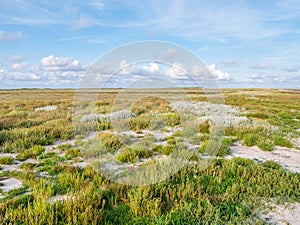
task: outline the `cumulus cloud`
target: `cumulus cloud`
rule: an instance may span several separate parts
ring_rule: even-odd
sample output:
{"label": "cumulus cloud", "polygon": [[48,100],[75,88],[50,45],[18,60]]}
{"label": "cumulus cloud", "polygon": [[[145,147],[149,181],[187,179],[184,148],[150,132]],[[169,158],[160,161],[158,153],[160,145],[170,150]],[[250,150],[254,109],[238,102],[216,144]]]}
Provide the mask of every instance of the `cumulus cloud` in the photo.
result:
{"label": "cumulus cloud", "polygon": [[174,64],[165,71],[166,75],[171,78],[180,79],[184,79],[188,78],[188,77],[185,66],[182,64],[174,63],[176,64]]}
{"label": "cumulus cloud", "polygon": [[21,32],[14,33],[10,33],[2,30],[0,30],[0,42],[6,42],[8,41],[19,40],[23,38],[23,36]]}
{"label": "cumulus cloud", "polygon": [[141,76],[150,75],[157,75],[159,72],[160,74],[160,68],[158,64],[159,63],[153,62],[149,63],[149,65],[127,64],[126,60],[122,60],[120,63],[120,66],[123,67],[117,74],[120,75],[143,75]]}
{"label": "cumulus cloud", "polygon": [[40,79],[40,77],[36,74],[29,72],[16,72],[14,73],[10,73],[10,79],[20,81],[35,81]]}
{"label": "cumulus cloud", "polygon": [[48,71],[82,71],[86,69],[80,62],[72,58],[66,57],[56,57],[52,55],[49,55],[49,56],[42,58],[41,62],[40,64],[42,69]]}
{"label": "cumulus cloud", "polygon": [[221,70],[216,68],[216,65],[213,64],[206,67],[202,67],[195,65],[188,69],[185,65],[178,63],[174,63],[172,66],[162,65],[156,62],[152,62],[148,64],[139,65],[139,64],[128,65],[126,61],[122,60],[119,65],[123,68],[116,74],[119,75],[133,76],[133,75],[146,76],[158,76],[176,80],[187,80],[187,79],[191,80],[193,76],[197,76],[198,80],[215,79],[219,81],[228,81],[232,79],[229,73],[221,71]]}
{"label": "cumulus cloud", "polygon": [[216,65],[212,64],[213,65],[209,65],[208,68],[212,74],[216,77],[217,80],[224,81],[228,81],[232,79],[229,73],[225,72],[222,71],[216,68]]}

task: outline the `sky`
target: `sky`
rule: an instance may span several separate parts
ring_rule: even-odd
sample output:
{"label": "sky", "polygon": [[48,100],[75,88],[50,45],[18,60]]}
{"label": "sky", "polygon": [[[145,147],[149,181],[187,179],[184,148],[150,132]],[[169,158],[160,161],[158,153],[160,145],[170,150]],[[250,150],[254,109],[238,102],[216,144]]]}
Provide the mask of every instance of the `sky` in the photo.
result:
{"label": "sky", "polygon": [[[84,1],[30,0],[2,0],[0,10],[0,88],[77,88],[88,69],[92,67],[99,58],[111,50],[127,44],[147,40],[163,41],[176,44],[194,53],[202,60],[213,75],[220,87],[264,87],[287,88],[300,88],[300,2],[296,0],[223,0],[192,0],[188,1],[176,0],[171,1],[155,0],[144,1],[128,0],[124,1],[88,0]],[[166,68],[155,61],[147,64],[132,65],[122,70],[121,77],[126,77],[132,71],[137,71],[145,76],[150,75],[148,72],[169,75],[172,80],[177,70],[172,67]],[[184,69],[185,65],[177,63],[178,68]],[[121,67],[127,59],[123,59],[119,63]]]}

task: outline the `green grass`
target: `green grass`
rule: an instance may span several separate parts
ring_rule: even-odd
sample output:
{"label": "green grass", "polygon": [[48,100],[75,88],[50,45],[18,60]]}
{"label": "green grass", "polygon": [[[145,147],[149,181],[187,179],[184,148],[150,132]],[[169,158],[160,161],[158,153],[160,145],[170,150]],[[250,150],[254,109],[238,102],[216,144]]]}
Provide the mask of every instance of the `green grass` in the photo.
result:
{"label": "green grass", "polygon": [[[115,159],[127,163],[133,163],[143,158],[148,158],[159,154],[170,155],[186,150],[183,137],[190,137],[190,143],[201,144],[200,152],[205,151],[210,137],[209,121],[194,125],[193,129],[178,131],[165,139],[167,146],[157,144],[155,138],[150,135],[138,139],[138,143],[132,143],[128,137],[119,137],[111,132],[112,124],[107,121],[98,121],[95,130],[104,131],[93,141],[75,141],[78,146],[64,145],[58,146],[57,150],[66,155],[62,158],[54,152],[45,153],[44,146],[51,144],[58,140],[68,140],[73,137],[72,114],[71,109],[74,98],[74,90],[22,90],[18,91],[0,91],[0,152],[18,153],[17,160],[38,159],[36,163],[23,163],[18,171],[0,171],[0,177],[14,177],[21,180],[25,187],[5,193],[7,197],[1,200],[0,209],[0,224],[171,224],[265,224],[257,215],[263,202],[273,199],[283,202],[300,202],[300,174],[285,171],[281,165],[272,161],[257,163],[251,160],[235,158],[229,161],[221,158],[215,159],[204,171],[198,153],[192,153],[190,159],[192,163],[183,167],[168,179],[159,183],[146,186],[135,187],[130,185],[120,185],[109,180],[91,167],[79,168],[72,166],[73,162],[86,153],[85,149],[90,149],[94,155],[103,156],[104,150],[116,155]],[[294,102],[299,102],[300,96],[296,92],[271,89],[224,89],[226,104],[240,107],[244,115],[256,122],[262,122],[275,125],[277,129],[268,126],[234,127],[227,128],[217,156],[223,156],[230,153],[230,146],[237,141],[248,146],[257,146],[264,151],[270,151],[276,146],[293,147],[290,138],[299,136],[300,120],[300,107]],[[141,135],[143,129],[162,130],[167,126],[179,126],[181,121],[178,115],[170,109],[169,102],[158,98],[148,98],[140,101],[131,108],[139,116],[122,121],[128,127]],[[95,105],[97,113],[109,113],[118,91],[110,91],[102,94],[101,98],[90,104]],[[198,89],[186,89],[188,95],[191,99],[205,101],[205,97]],[[52,203],[46,202],[50,197],[58,194],[72,196],[65,201]],[[34,108],[53,104],[58,106],[58,110],[47,112],[43,111],[35,112]],[[156,166],[161,162],[154,157],[140,166]],[[86,135],[91,129],[90,125],[85,125],[78,135]],[[40,177],[38,172],[48,172],[50,177]],[[14,163],[11,159],[1,158],[0,160]],[[29,190],[31,194],[23,194]]]}
{"label": "green grass", "polygon": [[19,153],[16,158],[17,159],[21,161],[23,161],[30,158],[36,158],[44,152],[45,148],[39,145],[34,145],[36,146],[33,146],[29,149],[24,150]]}
{"label": "green grass", "polygon": [[104,147],[108,152],[113,153],[119,149],[123,145],[121,141],[120,141],[118,137],[111,133],[105,132],[104,132],[99,135],[99,138]]}
{"label": "green grass", "polygon": [[146,149],[140,149],[139,147],[133,146],[131,147],[127,147],[121,150],[121,152],[116,156],[116,160],[117,160],[124,163],[133,163],[137,162],[138,159],[143,158],[148,158],[152,156],[153,154],[153,152]]}
{"label": "green grass", "polygon": [[5,156],[7,157],[0,157],[0,164],[10,165],[14,163],[14,158],[10,156]]}

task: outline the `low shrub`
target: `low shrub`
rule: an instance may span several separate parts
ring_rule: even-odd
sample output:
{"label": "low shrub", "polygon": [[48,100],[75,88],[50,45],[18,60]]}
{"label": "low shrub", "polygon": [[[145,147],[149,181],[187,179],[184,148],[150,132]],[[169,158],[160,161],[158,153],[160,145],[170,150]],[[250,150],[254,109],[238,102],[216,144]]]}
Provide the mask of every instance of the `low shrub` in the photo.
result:
{"label": "low shrub", "polygon": [[280,135],[275,135],[272,137],[272,141],[273,140],[275,145],[278,146],[290,148],[294,147],[293,146],[293,144],[288,140],[282,136]]}
{"label": "low shrub", "polygon": [[39,145],[36,145],[34,146],[30,149],[24,150],[18,154],[16,158],[21,161],[23,161],[30,158],[36,158],[40,155],[45,151],[45,148],[44,147]]}
{"label": "low shrub", "polygon": [[167,126],[173,127],[177,125],[180,125],[180,116],[178,114],[172,113],[164,113],[166,114],[162,114],[161,117]]}
{"label": "low shrub", "polygon": [[281,170],[282,168],[282,167],[279,163],[272,161],[268,160],[264,162],[261,164],[261,165],[267,168],[273,169],[276,170]]}
{"label": "low shrub", "polygon": [[140,158],[148,158],[152,156],[153,154],[153,152],[148,150],[140,150],[132,148],[127,147],[123,149],[122,149],[120,153],[116,156],[116,160],[117,160],[124,163],[134,163]]}
{"label": "low shrub", "polygon": [[273,151],[274,149],[274,142],[273,144],[272,140],[268,139],[264,140],[259,141],[259,143],[257,145],[261,150],[266,151]]}
{"label": "low shrub", "polygon": [[117,136],[112,133],[106,132],[104,132],[99,135],[99,138],[104,147],[108,152],[113,153],[117,150],[123,145]]}
{"label": "low shrub", "polygon": [[161,146],[163,145],[158,145],[153,148],[152,150],[159,153],[166,155],[169,155],[173,153],[176,149],[176,148],[175,144],[167,144],[169,145]]}
{"label": "low shrub", "polygon": [[210,131],[210,125],[208,120],[206,120],[206,121],[199,124],[198,127],[198,132],[205,134],[205,133],[209,133]]}
{"label": "low shrub", "polygon": [[10,156],[4,156],[6,157],[1,157],[0,160],[0,164],[10,165],[14,163],[14,158]]}

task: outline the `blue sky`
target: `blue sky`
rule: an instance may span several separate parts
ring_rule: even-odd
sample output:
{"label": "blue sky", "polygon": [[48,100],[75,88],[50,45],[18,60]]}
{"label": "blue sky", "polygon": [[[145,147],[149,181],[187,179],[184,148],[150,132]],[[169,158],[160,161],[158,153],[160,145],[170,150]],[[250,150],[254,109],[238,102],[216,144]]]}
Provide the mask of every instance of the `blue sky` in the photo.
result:
{"label": "blue sky", "polygon": [[85,1],[27,0],[2,0],[0,11],[0,88],[20,88],[29,87],[42,88],[47,87],[54,88],[71,87],[76,88],[88,68],[102,55],[112,49],[124,44],[144,40],[158,40],[171,42],[184,47],[196,53],[206,64],[216,76],[221,87],[261,87],[300,88],[300,4],[298,0],[235,0],[183,1],[179,0],[167,1],[156,0],[146,1],[129,0],[125,1],[103,1],[89,0]]}

